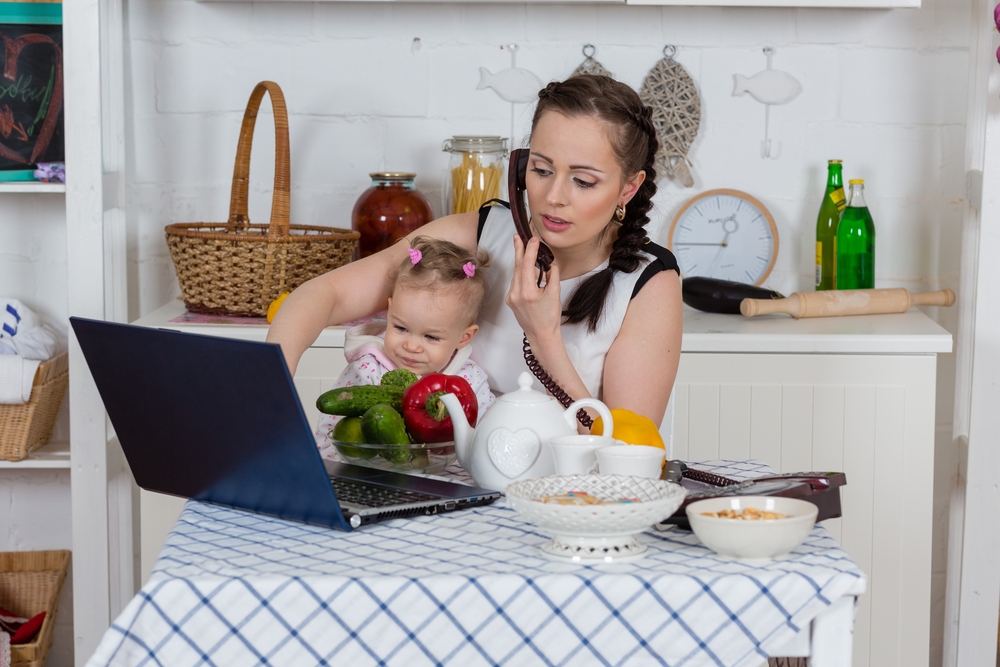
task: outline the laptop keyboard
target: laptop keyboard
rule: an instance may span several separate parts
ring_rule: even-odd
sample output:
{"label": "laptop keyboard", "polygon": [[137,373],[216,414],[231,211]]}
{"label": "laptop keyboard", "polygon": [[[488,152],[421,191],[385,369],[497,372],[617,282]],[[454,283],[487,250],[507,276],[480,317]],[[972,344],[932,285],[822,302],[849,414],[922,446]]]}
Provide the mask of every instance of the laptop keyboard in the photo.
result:
{"label": "laptop keyboard", "polygon": [[442,500],[437,496],[406,490],[386,487],[363,483],[348,479],[333,477],[331,480],[338,500],[361,506],[373,507],[373,508],[436,500]]}

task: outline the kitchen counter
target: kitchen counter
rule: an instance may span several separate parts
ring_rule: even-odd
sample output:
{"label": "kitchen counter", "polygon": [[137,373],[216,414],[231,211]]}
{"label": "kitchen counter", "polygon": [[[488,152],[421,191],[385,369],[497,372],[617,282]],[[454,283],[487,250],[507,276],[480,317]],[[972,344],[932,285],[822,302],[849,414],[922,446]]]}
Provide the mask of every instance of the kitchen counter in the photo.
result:
{"label": "kitchen counter", "polygon": [[724,315],[701,312],[685,306],[682,352],[809,353],[852,354],[929,354],[952,352],[952,335],[915,307],[906,313],[841,317],[793,319],[789,316],[777,314],[746,318],[740,315]]}
{"label": "kitchen counter", "polygon": [[769,315],[757,318],[703,313],[685,308],[682,353],[673,395],[673,428],[669,428],[670,456],[684,460],[760,459],[782,473],[810,470],[846,472],[848,482],[843,491],[843,517],[823,523],[871,579],[870,592],[859,599],[854,635],[853,665],[901,666],[929,664],[928,641],[907,641],[906,632],[925,638],[930,631],[931,534],[937,354],[952,352],[952,336],[920,310],[895,314],[794,320],[786,315]]}
{"label": "kitchen counter", "polygon": [[[786,315],[767,315],[754,318],[706,313],[685,306],[682,352],[810,353],[853,354],[931,354],[952,352],[952,337],[948,332],[915,307],[906,313],[844,317],[793,319]],[[186,312],[181,300],[175,300],[137,320],[134,324],[247,340],[265,340],[267,325],[203,324],[170,322]],[[345,327],[328,327],[322,331],[312,348],[343,348]]]}

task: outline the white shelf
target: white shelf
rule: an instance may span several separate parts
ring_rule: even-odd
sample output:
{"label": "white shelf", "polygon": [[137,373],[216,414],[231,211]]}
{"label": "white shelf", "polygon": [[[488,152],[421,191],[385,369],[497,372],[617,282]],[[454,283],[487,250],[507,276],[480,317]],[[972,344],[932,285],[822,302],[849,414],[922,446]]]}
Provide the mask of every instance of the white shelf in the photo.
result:
{"label": "white shelf", "polygon": [[34,181],[13,181],[9,182],[0,182],[0,193],[66,193],[66,185],[63,183],[49,183]]}
{"label": "white shelf", "polygon": [[[267,336],[268,325],[220,324],[205,324],[189,322],[172,322],[171,320],[183,316],[187,311],[181,300],[174,300],[131,323],[140,326],[167,329],[192,333],[244,340],[263,342]],[[318,348],[327,347],[344,348],[346,327],[335,326],[324,329],[311,347]]]}
{"label": "white shelf", "polygon": [[70,441],[51,441],[34,452],[26,459],[16,462],[0,460],[0,469],[16,469],[20,470],[29,469],[69,469],[71,465],[70,460]]}

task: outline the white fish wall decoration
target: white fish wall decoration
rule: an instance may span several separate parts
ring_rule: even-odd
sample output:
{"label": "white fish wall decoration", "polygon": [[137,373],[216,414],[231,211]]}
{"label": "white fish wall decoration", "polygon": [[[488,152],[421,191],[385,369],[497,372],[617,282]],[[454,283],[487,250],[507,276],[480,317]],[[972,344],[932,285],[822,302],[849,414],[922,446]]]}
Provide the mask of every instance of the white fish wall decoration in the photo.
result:
{"label": "white fish wall decoration", "polygon": [[539,91],[544,85],[534,73],[525,69],[513,67],[493,73],[483,67],[479,67],[480,79],[476,89],[480,90],[491,88],[500,98],[513,103],[528,103],[536,100]]}
{"label": "white fish wall decoration", "polygon": [[789,73],[772,69],[773,47],[766,46],[762,49],[767,61],[766,69],[750,77],[734,74],[734,85],[733,96],[738,96],[748,92],[753,97],[764,105],[764,139],[761,146],[761,157],[766,158],[777,158],[780,151],[780,143],[772,142],[769,135],[769,115],[771,105],[788,103],[797,97],[803,90],[799,81]]}
{"label": "white fish wall decoration", "polygon": [[787,104],[801,93],[802,87],[799,81],[787,72],[777,70],[767,69],[748,78],[739,74],[734,74],[734,86],[733,97],[748,93],[761,103],[768,104]]}

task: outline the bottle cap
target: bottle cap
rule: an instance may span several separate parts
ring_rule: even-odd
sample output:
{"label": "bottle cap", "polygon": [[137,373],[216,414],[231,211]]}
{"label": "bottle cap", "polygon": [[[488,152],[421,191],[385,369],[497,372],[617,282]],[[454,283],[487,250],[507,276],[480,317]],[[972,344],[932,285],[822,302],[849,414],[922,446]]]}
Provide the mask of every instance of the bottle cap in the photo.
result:
{"label": "bottle cap", "polygon": [[865,182],[864,179],[852,179],[848,181],[850,185],[858,184],[862,184],[862,186]]}
{"label": "bottle cap", "polygon": [[842,160],[836,159],[830,159],[832,160],[828,160],[828,164],[842,164]]}

